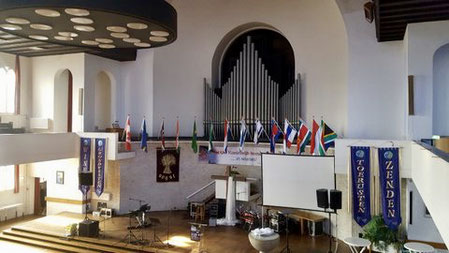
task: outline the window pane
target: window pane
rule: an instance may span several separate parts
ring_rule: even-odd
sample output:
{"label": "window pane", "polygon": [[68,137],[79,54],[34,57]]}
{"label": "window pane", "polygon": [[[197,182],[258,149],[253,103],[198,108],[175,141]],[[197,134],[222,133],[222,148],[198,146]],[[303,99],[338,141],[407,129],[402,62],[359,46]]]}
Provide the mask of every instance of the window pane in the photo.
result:
{"label": "window pane", "polygon": [[14,113],[15,105],[15,73],[12,69],[4,68],[0,68],[0,113]]}
{"label": "window pane", "polygon": [[14,188],[14,165],[9,165],[11,166],[0,166],[0,191],[13,190]]}

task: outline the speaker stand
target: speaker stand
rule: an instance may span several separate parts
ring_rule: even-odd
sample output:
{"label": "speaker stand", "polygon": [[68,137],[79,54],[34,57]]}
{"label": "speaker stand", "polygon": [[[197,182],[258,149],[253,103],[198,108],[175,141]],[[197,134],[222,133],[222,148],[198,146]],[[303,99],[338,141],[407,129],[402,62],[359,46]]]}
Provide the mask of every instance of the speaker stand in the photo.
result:
{"label": "speaker stand", "polygon": [[282,251],[280,252],[283,253],[291,253],[291,249],[289,247],[289,224],[288,226],[289,220],[289,213],[287,212],[285,212],[286,226],[286,245]]}
{"label": "speaker stand", "polygon": [[328,253],[332,253],[332,227],[331,216],[331,212],[328,212],[329,220],[329,244]]}

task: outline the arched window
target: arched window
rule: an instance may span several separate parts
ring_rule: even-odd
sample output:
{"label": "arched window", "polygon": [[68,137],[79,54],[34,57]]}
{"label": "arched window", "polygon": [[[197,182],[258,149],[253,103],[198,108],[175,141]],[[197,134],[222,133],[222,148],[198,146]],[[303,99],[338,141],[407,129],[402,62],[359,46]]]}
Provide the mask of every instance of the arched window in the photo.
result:
{"label": "arched window", "polygon": [[6,113],[10,114],[14,113],[15,107],[15,71],[7,67],[3,67],[1,68],[0,69],[0,113]]}

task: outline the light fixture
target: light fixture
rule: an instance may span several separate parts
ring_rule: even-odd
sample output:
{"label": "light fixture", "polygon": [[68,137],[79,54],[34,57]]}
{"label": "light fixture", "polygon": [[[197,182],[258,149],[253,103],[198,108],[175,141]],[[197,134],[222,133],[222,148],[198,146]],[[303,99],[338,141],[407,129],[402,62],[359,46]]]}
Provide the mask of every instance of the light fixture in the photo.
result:
{"label": "light fixture", "polygon": [[45,31],[52,30],[52,27],[48,25],[42,24],[30,24],[30,26],[32,29],[41,30]]}
{"label": "light fixture", "polygon": [[106,29],[109,31],[117,33],[123,33],[127,31],[128,30],[124,27],[118,26],[108,26]]}
{"label": "light fixture", "polygon": [[23,25],[30,24],[30,21],[26,19],[22,18],[12,17],[8,18],[5,19],[5,20],[7,23],[19,25]]}
{"label": "light fixture", "polygon": [[6,30],[13,31],[22,30],[22,27],[18,26],[19,25],[9,24],[2,24],[1,23],[0,28],[2,28]]}
{"label": "light fixture", "polygon": [[105,38],[97,38],[94,40],[100,43],[106,44],[113,43],[113,40]]}
{"label": "light fixture", "polygon": [[123,39],[125,38],[129,38],[130,36],[129,34],[123,33],[111,33],[111,37]]}
{"label": "light fixture", "polygon": [[80,36],[76,33],[72,32],[59,32],[57,33],[61,36],[67,37],[71,37],[74,38]]}
{"label": "light fixture", "polygon": [[90,12],[88,10],[75,8],[66,8],[65,11],[67,14],[74,16],[82,17],[83,16],[89,16],[90,14]]}
{"label": "light fixture", "polygon": [[151,47],[151,44],[147,43],[141,43],[143,42],[139,43],[135,43],[134,45],[138,47]]}
{"label": "light fixture", "polygon": [[35,46],[31,47],[29,47],[29,49],[37,51],[40,50],[45,50],[43,48]]}
{"label": "light fixture", "polygon": [[70,19],[73,23],[87,25],[92,24],[95,22],[92,19],[80,17],[75,17]]}
{"label": "light fixture", "polygon": [[128,27],[132,29],[139,30],[145,29],[148,28],[148,25],[147,25],[143,23],[128,23],[127,26]]}
{"label": "light fixture", "polygon": [[37,40],[41,40],[44,41],[50,39],[46,36],[40,35],[29,35],[29,38]]}
{"label": "light fixture", "polygon": [[91,40],[82,40],[82,42],[81,40],[82,44],[93,46],[96,46],[100,44],[99,42]]}
{"label": "light fixture", "polygon": [[167,40],[167,38],[165,37],[152,36],[148,39],[151,41],[156,42],[166,42]]}
{"label": "light fixture", "polygon": [[126,38],[122,40],[129,43],[131,43],[135,44],[136,43],[140,43],[141,41],[140,39],[132,38]]}
{"label": "light fixture", "polygon": [[153,36],[165,37],[169,36],[169,33],[165,31],[152,31],[149,33]]}
{"label": "light fixture", "polygon": [[60,12],[52,9],[36,9],[35,12],[36,14],[47,17],[59,17],[61,15]]}
{"label": "light fixture", "polygon": [[64,41],[72,41],[73,39],[72,37],[60,36],[55,36],[53,37],[57,40]]}
{"label": "light fixture", "polygon": [[105,49],[112,49],[116,47],[115,45],[111,44],[99,44],[99,47]]}
{"label": "light fixture", "polygon": [[74,25],[74,29],[78,31],[87,32],[94,32],[95,30],[95,28],[91,26],[80,25],[76,25],[75,27]]}

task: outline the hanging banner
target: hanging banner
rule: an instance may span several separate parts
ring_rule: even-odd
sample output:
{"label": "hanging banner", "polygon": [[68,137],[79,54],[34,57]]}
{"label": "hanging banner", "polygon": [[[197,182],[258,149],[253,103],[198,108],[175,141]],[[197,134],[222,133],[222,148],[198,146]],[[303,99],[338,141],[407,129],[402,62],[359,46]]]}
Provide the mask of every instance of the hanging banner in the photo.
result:
{"label": "hanging banner", "polygon": [[368,223],[371,219],[370,194],[370,147],[351,147],[351,158],[352,180],[353,213],[354,220],[362,227]]}
{"label": "hanging banner", "polygon": [[[80,143],[80,172],[89,172],[90,170],[91,147],[91,139],[89,138],[81,138]],[[86,195],[89,190],[90,186],[80,186],[80,190]]]}
{"label": "hanging banner", "polygon": [[199,162],[212,164],[233,165],[261,166],[261,153],[265,153],[269,150],[267,148],[251,147],[246,147],[244,151],[241,152],[238,147],[229,147],[226,153],[223,147],[214,147],[212,151],[208,152],[205,150],[204,146],[200,146],[200,151],[198,157]]}
{"label": "hanging banner", "polygon": [[156,182],[162,183],[171,182],[179,182],[179,167],[180,153],[175,149],[167,149],[163,150],[161,149],[157,149],[157,165]]}
{"label": "hanging banner", "polygon": [[378,154],[379,160],[379,171],[380,177],[381,195],[382,209],[384,221],[387,226],[391,229],[396,230],[401,223],[400,204],[400,188],[399,165],[399,148],[379,148]]}
{"label": "hanging banner", "polygon": [[98,197],[100,197],[104,190],[104,186],[105,182],[104,178],[105,172],[105,155],[106,139],[104,139],[98,138],[100,139],[95,139],[95,192]]}

